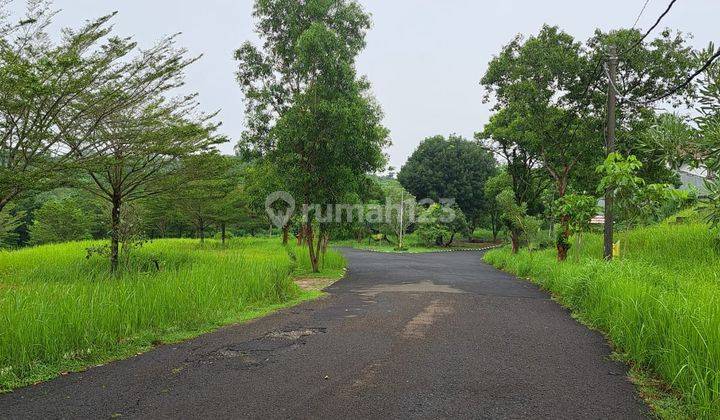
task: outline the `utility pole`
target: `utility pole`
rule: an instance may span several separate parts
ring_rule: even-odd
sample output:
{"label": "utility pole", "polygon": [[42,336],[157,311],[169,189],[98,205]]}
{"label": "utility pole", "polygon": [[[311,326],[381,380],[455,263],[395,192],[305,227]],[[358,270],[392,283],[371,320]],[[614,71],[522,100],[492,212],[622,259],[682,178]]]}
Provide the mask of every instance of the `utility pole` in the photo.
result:
{"label": "utility pole", "polygon": [[[617,50],[616,46],[609,46],[608,73],[609,80],[608,87],[607,120],[606,142],[605,147],[607,156],[615,152],[616,112],[616,92],[615,88],[616,82],[616,74],[618,62]],[[604,233],[604,258],[608,261],[612,260],[613,256],[613,231],[614,219],[613,214],[614,192],[611,188],[607,188],[605,192]]]}

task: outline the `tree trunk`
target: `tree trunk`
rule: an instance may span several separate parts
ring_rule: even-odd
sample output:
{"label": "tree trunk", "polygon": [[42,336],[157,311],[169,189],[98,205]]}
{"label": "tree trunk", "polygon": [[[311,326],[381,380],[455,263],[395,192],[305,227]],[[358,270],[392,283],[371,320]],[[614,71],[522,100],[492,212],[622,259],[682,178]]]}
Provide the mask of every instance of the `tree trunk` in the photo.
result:
{"label": "tree trunk", "polygon": [[119,232],[121,220],[121,207],[122,201],[120,196],[116,194],[112,198],[111,221],[111,243],[110,256],[111,272],[115,274],[118,270],[119,260],[119,250],[120,234]]}
{"label": "tree trunk", "polygon": [[567,258],[568,251],[570,247],[569,242],[570,233],[569,230],[569,220],[568,216],[563,216],[561,219],[561,227],[562,231],[559,236],[557,242],[557,254],[558,261],[565,261]]}
{"label": "tree trunk", "polygon": [[511,245],[512,253],[516,255],[519,251],[520,243],[520,235],[519,233],[515,231],[511,231]]}
{"label": "tree trunk", "polygon": [[499,233],[498,219],[498,215],[496,211],[493,211],[491,215],[492,232],[493,238],[493,242],[497,242],[498,233]]}
{"label": "tree trunk", "polygon": [[285,224],[283,227],[283,245],[288,245],[289,239],[289,224]]}
{"label": "tree trunk", "polygon": [[442,246],[446,247],[449,247],[453,243],[456,233],[453,232],[450,237],[448,242],[447,242]]}
{"label": "tree trunk", "polygon": [[226,223],[222,222],[224,223],[221,223],[221,237],[222,245],[224,246],[226,243]]}
{"label": "tree trunk", "polygon": [[321,249],[323,256],[327,251],[327,250],[329,243],[329,234],[325,233],[322,238],[323,238],[322,243],[322,249]]}
{"label": "tree trunk", "polygon": [[311,222],[307,222],[305,229],[305,240],[308,246],[309,253],[309,257],[313,273],[318,273],[319,271],[318,256],[315,249],[314,244],[314,235],[312,227]]}

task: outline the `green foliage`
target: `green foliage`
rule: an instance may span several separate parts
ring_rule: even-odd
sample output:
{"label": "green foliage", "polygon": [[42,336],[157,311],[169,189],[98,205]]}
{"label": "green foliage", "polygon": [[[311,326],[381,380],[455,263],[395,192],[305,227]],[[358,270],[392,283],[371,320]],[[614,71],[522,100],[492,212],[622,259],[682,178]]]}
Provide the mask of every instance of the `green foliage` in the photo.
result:
{"label": "green foliage", "polygon": [[14,205],[8,205],[1,209],[0,210],[0,249],[13,247],[17,245],[18,234],[17,229],[22,225],[25,214],[23,211],[18,211]]}
{"label": "green foliage", "polygon": [[603,164],[599,165],[595,171],[603,176],[597,189],[599,193],[603,193],[608,189],[612,190],[618,198],[629,197],[636,193],[646,183],[643,179],[635,175],[643,166],[633,154],[625,158],[619,153],[615,152],[608,155]]}
{"label": "green foliage", "polygon": [[597,172],[603,176],[597,191],[603,193],[606,188],[612,190],[617,201],[615,206],[619,213],[619,220],[628,224],[656,222],[679,210],[694,201],[693,193],[688,191],[681,191],[668,184],[646,184],[644,180],[636,175],[643,165],[632,155],[625,158],[618,153],[610,154],[604,163],[597,168]]}
{"label": "green foliage", "polygon": [[34,214],[34,220],[30,228],[30,244],[36,245],[84,240],[91,239],[91,227],[92,220],[83,210],[82,204],[74,197],[68,196],[68,197],[57,199],[51,199],[43,204]]}
{"label": "green foliage", "polygon": [[602,261],[603,237],[599,234],[586,235],[586,244],[582,249],[574,248],[576,262],[557,263],[551,251],[512,255],[507,249],[488,252],[485,261],[522,277],[527,277],[552,292],[584,321],[606,333],[619,353],[635,364],[652,370],[683,397],[683,409],[669,417],[676,418],[678,414],[692,418],[717,418],[720,414],[720,306],[718,302],[720,291],[717,274],[720,270],[720,262],[715,245],[715,238],[702,223],[664,224],[619,233],[617,238],[621,243],[621,257],[611,262]]}
{"label": "green foliage", "polygon": [[485,181],[495,173],[496,162],[488,152],[478,143],[469,141],[457,135],[450,135],[447,139],[442,136],[429,137],[422,141],[398,174],[399,182],[418,199],[430,199],[438,203],[440,199],[454,199],[471,224],[476,225],[489,207],[484,191]]}
{"label": "green foliage", "polygon": [[568,194],[555,201],[554,210],[558,218],[566,218],[571,232],[576,234],[588,231],[590,226],[591,219],[596,215],[598,210],[597,201],[595,197],[586,195]]}
{"label": "green foliage", "polygon": [[[365,33],[371,24],[369,16],[356,1],[340,0],[336,1],[314,0],[299,2],[288,0],[262,0],[255,3],[256,30],[263,43],[262,51],[247,42],[235,53],[240,65],[238,79],[246,99],[246,130],[237,148],[239,152],[268,156],[273,164],[283,169],[283,184],[299,204],[324,206],[338,202],[353,193],[360,194],[368,173],[380,170],[386,162],[382,150],[389,142],[387,129],[382,126],[382,110],[372,97],[368,81],[356,75],[355,58],[365,45]],[[311,212],[306,227],[309,250],[313,247],[314,235],[311,230],[318,215]],[[310,252],[314,269],[318,271],[318,255],[322,247],[319,240],[316,250]],[[330,230],[326,224],[320,223],[318,238],[326,238]]]}
{"label": "green foliage", "polygon": [[425,245],[431,246],[433,245],[447,247],[452,244],[457,235],[469,235],[469,228],[467,220],[461,209],[457,205],[451,206],[445,206],[438,204],[433,204],[419,214],[418,225],[416,232],[418,236]]}

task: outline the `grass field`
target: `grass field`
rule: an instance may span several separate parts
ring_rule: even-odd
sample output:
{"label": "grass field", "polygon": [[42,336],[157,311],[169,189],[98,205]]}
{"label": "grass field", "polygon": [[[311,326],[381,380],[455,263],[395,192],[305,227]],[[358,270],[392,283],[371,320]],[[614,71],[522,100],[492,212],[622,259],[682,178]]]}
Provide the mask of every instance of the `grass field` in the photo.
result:
{"label": "grass field", "polygon": [[[0,390],[7,390],[52,377],[62,372],[132,355],[155,344],[191,337],[225,324],[242,321],[303,300],[318,296],[319,292],[303,292],[292,282],[291,273],[302,272],[306,257],[303,249],[284,248],[278,239],[242,239],[233,239],[225,248],[215,241],[207,241],[203,246],[193,240],[156,240],[135,251],[129,265],[119,277],[108,274],[108,262],[102,257],[86,258],[86,247],[98,244],[93,242],[67,243],[0,253]],[[330,249],[324,266],[335,277],[345,264],[342,256]]]}
{"label": "grass field", "polygon": [[662,417],[675,418],[682,413],[689,418],[720,418],[720,256],[714,236],[704,224],[673,225],[666,224],[620,233],[622,257],[611,263],[602,262],[602,239],[600,235],[586,235],[581,253],[574,249],[566,263],[556,263],[554,250],[535,252],[524,251],[515,257],[506,249],[488,252],[485,261],[522,277],[528,277],[553,293],[585,322],[605,332],[623,359],[652,371],[681,395],[680,407],[674,398],[656,399],[653,404]]}

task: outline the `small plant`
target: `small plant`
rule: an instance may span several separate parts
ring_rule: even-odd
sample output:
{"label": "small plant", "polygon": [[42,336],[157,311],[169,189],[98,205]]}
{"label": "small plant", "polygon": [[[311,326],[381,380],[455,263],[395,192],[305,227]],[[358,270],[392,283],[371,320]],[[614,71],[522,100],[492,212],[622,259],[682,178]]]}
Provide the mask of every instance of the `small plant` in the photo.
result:
{"label": "small plant", "polygon": [[[592,217],[596,215],[598,208],[596,198],[589,195],[567,194],[556,201],[554,207],[556,213],[559,218],[564,218],[568,221],[568,225],[570,232],[575,238],[576,245],[578,249],[575,257],[579,258],[582,244],[582,234],[589,230]],[[561,244],[557,243],[568,249],[570,246],[565,235],[558,235],[558,241],[567,241]]]}

